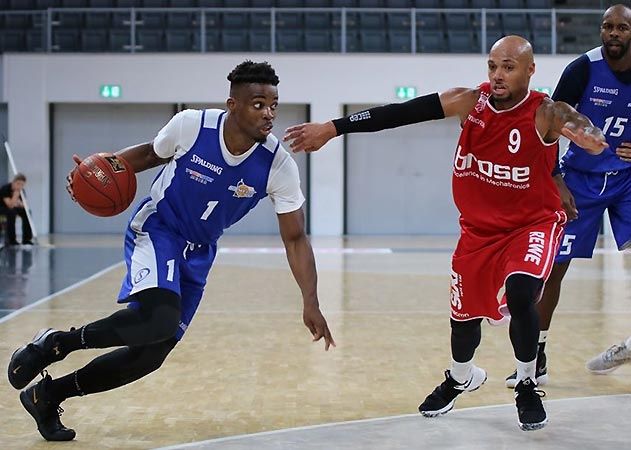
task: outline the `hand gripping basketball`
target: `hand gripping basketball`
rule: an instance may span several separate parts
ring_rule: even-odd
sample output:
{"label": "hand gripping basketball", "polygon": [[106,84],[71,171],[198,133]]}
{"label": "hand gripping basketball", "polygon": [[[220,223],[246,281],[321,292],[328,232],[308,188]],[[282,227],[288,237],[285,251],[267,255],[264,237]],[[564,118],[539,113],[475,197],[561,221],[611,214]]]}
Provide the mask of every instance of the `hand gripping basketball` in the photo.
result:
{"label": "hand gripping basketball", "polygon": [[136,177],[133,169],[122,157],[109,153],[98,153],[81,160],[77,155],[73,155],[73,159],[77,165],[68,175],[66,188],[73,199],[86,211],[96,216],[107,217],[116,215],[124,211],[134,199],[136,191]]}

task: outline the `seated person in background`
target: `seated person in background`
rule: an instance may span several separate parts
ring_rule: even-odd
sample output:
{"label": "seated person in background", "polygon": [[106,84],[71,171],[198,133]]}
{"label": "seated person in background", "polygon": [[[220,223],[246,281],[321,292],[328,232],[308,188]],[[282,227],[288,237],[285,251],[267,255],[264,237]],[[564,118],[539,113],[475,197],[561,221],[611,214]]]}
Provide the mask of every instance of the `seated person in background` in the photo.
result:
{"label": "seated person in background", "polygon": [[21,173],[17,173],[12,182],[4,185],[0,189],[0,215],[5,215],[7,219],[7,231],[5,239],[7,245],[18,245],[15,228],[16,215],[21,218],[22,226],[22,244],[27,245],[32,245],[32,231],[21,197],[22,191],[26,183],[26,176]]}

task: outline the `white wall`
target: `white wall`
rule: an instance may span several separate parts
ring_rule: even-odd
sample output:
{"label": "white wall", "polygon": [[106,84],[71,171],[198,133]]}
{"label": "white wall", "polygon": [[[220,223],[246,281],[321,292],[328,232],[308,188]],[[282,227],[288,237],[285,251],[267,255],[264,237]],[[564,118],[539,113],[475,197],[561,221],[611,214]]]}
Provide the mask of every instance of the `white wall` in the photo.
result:
{"label": "white wall", "polygon": [[[309,55],[291,54],[199,54],[88,55],[76,54],[5,54],[2,58],[2,96],[8,104],[8,128],[18,167],[28,173],[30,188],[29,193],[37,227],[42,232],[48,232],[48,192],[50,168],[48,103],[85,103],[116,102],[98,97],[98,89],[101,84],[121,84],[124,103],[205,103],[224,102],[228,86],[226,75],[243,59],[267,60],[275,67],[281,80],[279,90],[281,102],[311,105],[311,118],[315,121],[322,121],[341,115],[343,104],[380,104],[394,101],[395,86],[416,86],[420,93],[439,91],[455,86],[473,86],[486,78],[486,58],[480,55],[390,55],[344,54]],[[311,232],[317,235],[340,235],[343,227],[343,140],[337,139],[328,144],[327,149],[314,155],[311,161]],[[538,70],[533,80],[533,86],[554,86],[564,67],[574,57],[569,55],[545,55],[538,58]]]}

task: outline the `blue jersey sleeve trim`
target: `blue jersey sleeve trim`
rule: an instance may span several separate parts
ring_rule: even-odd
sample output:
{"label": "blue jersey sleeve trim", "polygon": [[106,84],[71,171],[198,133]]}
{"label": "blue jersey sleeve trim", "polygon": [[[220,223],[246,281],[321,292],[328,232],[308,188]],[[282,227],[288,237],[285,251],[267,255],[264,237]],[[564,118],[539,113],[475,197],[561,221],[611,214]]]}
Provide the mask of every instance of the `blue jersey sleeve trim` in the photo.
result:
{"label": "blue jersey sleeve trim", "polygon": [[565,69],[552,96],[553,101],[562,101],[575,107],[580,101],[589,82],[590,72],[590,60],[586,53],[571,62]]}
{"label": "blue jersey sleeve trim", "polygon": [[221,121],[223,116],[224,116],[225,112],[224,110],[218,117],[217,120],[215,128],[218,130],[219,130]]}

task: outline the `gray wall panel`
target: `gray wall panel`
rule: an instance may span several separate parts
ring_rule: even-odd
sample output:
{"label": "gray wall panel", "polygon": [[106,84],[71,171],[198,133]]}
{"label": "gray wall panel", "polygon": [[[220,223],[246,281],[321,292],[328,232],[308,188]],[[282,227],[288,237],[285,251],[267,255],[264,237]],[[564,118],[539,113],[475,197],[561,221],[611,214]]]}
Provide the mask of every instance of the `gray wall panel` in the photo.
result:
{"label": "gray wall panel", "polygon": [[[458,214],[452,200],[451,189],[452,160],[459,133],[458,120],[450,119],[408,126],[376,133],[352,134],[347,136],[347,198],[347,234],[449,234],[458,232]],[[373,105],[351,105],[348,113],[357,112]]]}
{"label": "gray wall panel", "polygon": [[53,177],[54,231],[60,233],[68,232],[79,233],[110,233],[123,232],[129,217],[135,205],[148,195],[151,183],[159,169],[151,169],[137,175],[138,183],[136,198],[131,207],[117,216],[108,218],[99,218],[91,215],[83,210],[70,199],[65,190],[65,177],[74,164],[71,155],[76,152],[81,158],[97,152],[107,152],[116,151],[125,147],[152,140],[160,129],[173,116],[173,106],[166,104],[119,104],[115,105],[95,104],[58,104],[54,106],[53,143]]}
{"label": "gray wall panel", "polygon": [[[271,202],[268,196],[258,204],[256,208],[246,215],[242,220],[226,231],[226,234],[278,234],[278,221]],[[285,105],[281,104],[278,108],[278,114],[274,124],[273,133],[277,138],[282,139],[285,130],[288,126],[304,122],[307,117],[307,109],[305,105]],[[303,153],[298,154],[292,154],[299,168],[302,191],[306,198],[307,194],[307,156]],[[186,104],[187,108],[197,109],[212,108],[226,109],[225,104],[214,103],[212,104]],[[306,202],[304,208],[306,215],[308,208]]]}

